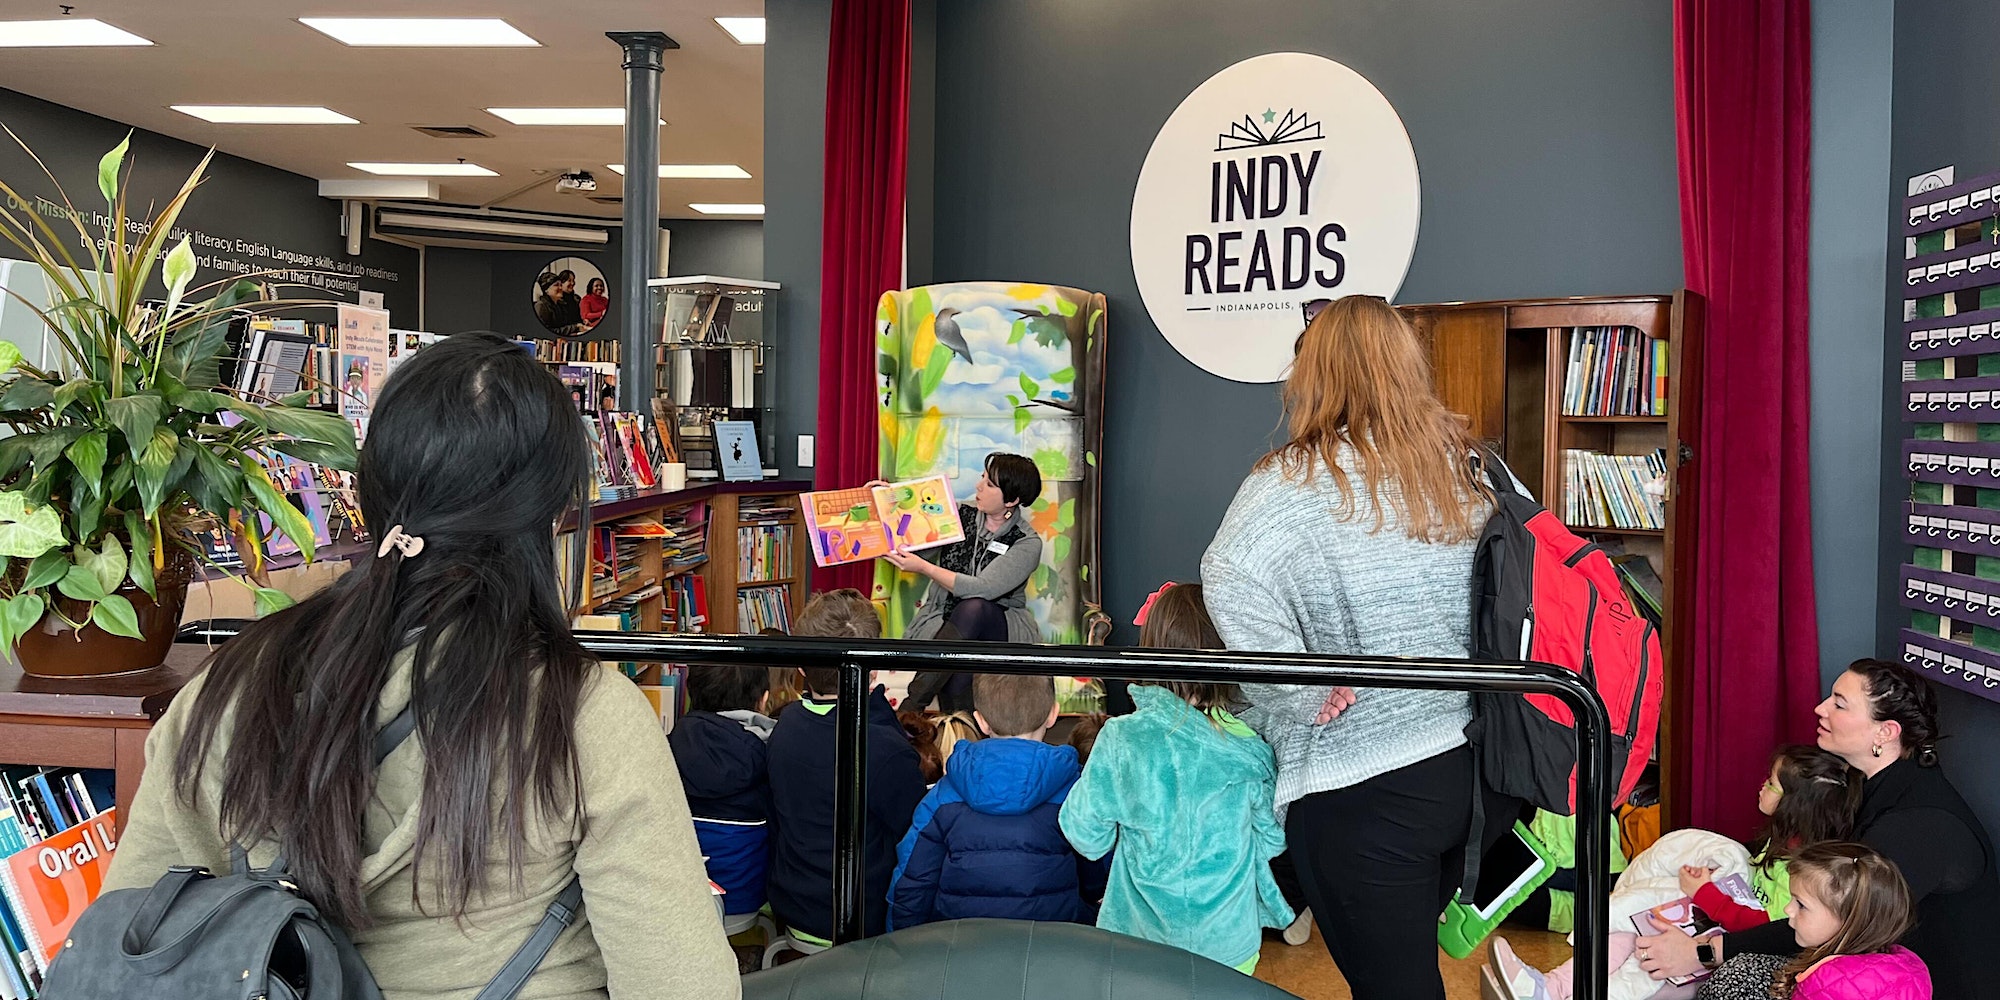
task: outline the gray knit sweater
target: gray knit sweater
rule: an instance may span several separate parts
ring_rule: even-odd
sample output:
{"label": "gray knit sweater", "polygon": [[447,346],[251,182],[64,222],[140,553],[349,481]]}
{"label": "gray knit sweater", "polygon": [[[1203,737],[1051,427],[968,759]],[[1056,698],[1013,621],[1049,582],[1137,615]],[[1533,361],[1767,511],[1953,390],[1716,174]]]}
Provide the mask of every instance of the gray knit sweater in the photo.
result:
{"label": "gray knit sweater", "polygon": [[[1463,658],[1470,656],[1470,574],[1476,543],[1426,543],[1409,538],[1391,508],[1381,529],[1373,531],[1375,508],[1365,495],[1357,497],[1355,512],[1344,518],[1336,513],[1342,493],[1322,466],[1307,482],[1287,481],[1276,468],[1254,472],[1243,482],[1200,566],[1208,610],[1227,648],[1254,651]],[[1244,685],[1252,707],[1241,716],[1273,746],[1278,770],[1275,802],[1281,822],[1289,803],[1312,793],[1343,788],[1461,746],[1472,710],[1466,693],[1376,689],[1358,689],[1356,703],[1324,727],[1313,724],[1327,687]],[[1343,448],[1342,468],[1357,467]],[[1396,487],[1384,484],[1385,500]]]}

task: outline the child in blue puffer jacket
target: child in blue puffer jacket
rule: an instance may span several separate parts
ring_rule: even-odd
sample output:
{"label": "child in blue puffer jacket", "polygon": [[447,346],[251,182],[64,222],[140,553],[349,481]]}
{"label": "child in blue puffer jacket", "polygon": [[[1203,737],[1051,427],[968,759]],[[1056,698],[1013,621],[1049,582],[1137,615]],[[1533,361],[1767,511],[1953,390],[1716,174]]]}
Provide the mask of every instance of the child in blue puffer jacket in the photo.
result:
{"label": "child in blue puffer jacket", "polygon": [[731,916],[753,913],[765,905],[769,855],[768,840],[771,805],[767,743],[775,723],[761,712],[768,699],[768,669],[760,666],[695,667],[687,678],[690,709],[668,736],[710,879],[724,889],[724,912]]}
{"label": "child in blue puffer jacket", "polygon": [[[1264,927],[1285,928],[1295,918],[1271,875],[1269,861],[1285,849],[1285,836],[1274,812],[1275,766],[1271,748],[1226,709],[1241,700],[1234,684],[1132,684],[1136,713],[1106,721],[1086,767],[1061,808],[1060,823],[1071,844],[1086,858],[1097,859],[1116,848],[1097,927],[1180,947],[1249,974],[1255,970]],[[1168,585],[1150,599],[1140,618],[1142,647],[1219,650],[1223,646],[1205,610],[1200,585]]]}
{"label": "child in blue puffer jacket", "polygon": [[1081,770],[1075,748],[1041,742],[1058,715],[1053,682],[1049,677],[978,675],[972,687],[976,723],[993,739],[959,742],[948,759],[945,774],[917,808],[911,828],[898,847],[898,866],[889,896],[891,929],[901,929],[932,921],[976,917],[1075,922],[1086,914],[1079,888],[1079,859],[1066,840],[1057,820],[1064,800]]}

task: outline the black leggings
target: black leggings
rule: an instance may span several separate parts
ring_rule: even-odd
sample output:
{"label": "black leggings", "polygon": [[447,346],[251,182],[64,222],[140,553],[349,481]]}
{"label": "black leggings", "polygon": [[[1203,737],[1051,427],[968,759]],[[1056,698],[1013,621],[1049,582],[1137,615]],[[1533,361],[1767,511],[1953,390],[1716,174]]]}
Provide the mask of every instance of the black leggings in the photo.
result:
{"label": "black leggings", "polygon": [[[953,607],[935,638],[942,640],[961,640],[995,642],[1006,642],[1008,638],[1006,611],[1001,605],[987,599],[971,598],[958,601]],[[973,675],[964,673],[920,672],[911,682],[905,707],[921,710],[936,698],[940,712],[948,713],[973,710],[971,690]]]}
{"label": "black leggings", "polygon": [[[1461,747],[1346,788],[1312,794],[1290,804],[1286,825],[1289,854],[1330,954],[1358,1000],[1445,1000],[1437,947],[1438,918],[1462,880],[1474,782],[1471,750]],[[1486,792],[1485,841],[1490,842],[1510,827],[1519,804]]]}

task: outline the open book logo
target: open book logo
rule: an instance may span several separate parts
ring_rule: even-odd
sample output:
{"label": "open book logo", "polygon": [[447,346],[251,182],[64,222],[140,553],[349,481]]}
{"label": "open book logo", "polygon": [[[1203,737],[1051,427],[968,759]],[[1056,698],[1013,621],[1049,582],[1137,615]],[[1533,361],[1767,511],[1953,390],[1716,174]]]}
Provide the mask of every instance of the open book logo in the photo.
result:
{"label": "open book logo", "polygon": [[1281,113],[1270,107],[1260,114],[1245,114],[1240,121],[1233,122],[1225,132],[1218,134],[1215,151],[1220,152],[1302,142],[1316,141],[1325,139],[1322,123],[1307,113],[1288,108]]}

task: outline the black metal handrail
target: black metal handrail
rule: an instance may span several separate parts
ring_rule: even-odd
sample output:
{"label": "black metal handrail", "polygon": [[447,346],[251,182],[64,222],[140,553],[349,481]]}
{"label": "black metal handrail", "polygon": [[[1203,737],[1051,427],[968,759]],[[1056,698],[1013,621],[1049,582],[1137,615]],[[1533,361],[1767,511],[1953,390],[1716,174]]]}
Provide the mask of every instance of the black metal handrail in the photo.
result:
{"label": "black metal handrail", "polygon": [[[1342,685],[1361,687],[1546,694],[1560,699],[1574,713],[1579,764],[1576,781],[1576,996],[1582,1000],[1603,1000],[1608,979],[1607,956],[1611,770],[1610,723],[1604,703],[1590,686],[1572,672],[1536,663],[1478,663],[1462,660],[972,643],[580,631],[575,634],[585,648],[609,660],[704,665],[753,665],[839,669],[841,680],[836,716],[838,769],[835,793],[834,940],[841,943],[863,937],[865,905],[866,711],[870,671],[887,669],[1000,674],[1084,676],[1135,680]],[[184,625],[179,641],[220,641],[233,637],[246,623],[238,619]]]}

